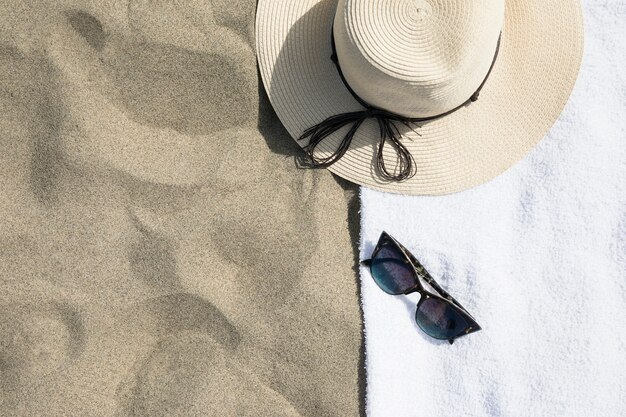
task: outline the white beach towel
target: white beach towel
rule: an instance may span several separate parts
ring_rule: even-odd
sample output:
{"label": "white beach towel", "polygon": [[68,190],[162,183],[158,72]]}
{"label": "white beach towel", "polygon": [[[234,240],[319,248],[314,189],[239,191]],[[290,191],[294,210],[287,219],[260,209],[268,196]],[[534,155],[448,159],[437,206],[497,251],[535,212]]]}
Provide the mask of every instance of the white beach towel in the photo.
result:
{"label": "white beach towel", "polygon": [[586,41],[582,68],[574,93],[560,119],[540,145],[521,162],[490,183],[459,194],[441,197],[405,197],[362,189],[362,260],[370,256],[382,230],[386,230],[412,251],[437,280],[475,317],[484,329],[450,344],[431,340],[418,329],[413,319],[418,296],[389,296],[378,288],[365,268],[361,270],[366,339],[367,411],[371,417],[445,416],[580,417],[626,417],[626,0],[589,0],[584,2]]}

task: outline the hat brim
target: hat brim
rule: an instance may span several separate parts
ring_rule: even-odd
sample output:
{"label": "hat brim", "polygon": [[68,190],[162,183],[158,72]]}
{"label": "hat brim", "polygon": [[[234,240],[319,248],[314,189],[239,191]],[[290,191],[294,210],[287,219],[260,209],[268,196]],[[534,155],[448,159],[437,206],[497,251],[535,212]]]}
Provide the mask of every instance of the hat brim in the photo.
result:
{"label": "hat brim", "polygon": [[[503,172],[524,156],[540,141],[557,119],[570,96],[580,68],[584,45],[582,12],[579,0],[506,0],[505,19],[499,56],[489,80],[481,92],[479,100],[446,117],[425,124],[415,132],[409,131],[401,139],[416,161],[416,173],[411,179],[401,182],[388,182],[379,176],[374,159],[379,138],[376,122],[367,121],[357,132],[347,153],[329,169],[334,173],[352,182],[382,191],[416,195],[438,195],[458,192],[486,182]],[[297,139],[305,129],[333,115],[363,109],[345,88],[331,59],[331,33],[337,0],[259,0],[257,8],[256,35],[257,52],[261,76],[272,106],[289,133]],[[346,131],[339,131],[317,146],[321,152],[333,152]],[[384,153],[387,164],[393,166],[395,154],[390,147]]]}

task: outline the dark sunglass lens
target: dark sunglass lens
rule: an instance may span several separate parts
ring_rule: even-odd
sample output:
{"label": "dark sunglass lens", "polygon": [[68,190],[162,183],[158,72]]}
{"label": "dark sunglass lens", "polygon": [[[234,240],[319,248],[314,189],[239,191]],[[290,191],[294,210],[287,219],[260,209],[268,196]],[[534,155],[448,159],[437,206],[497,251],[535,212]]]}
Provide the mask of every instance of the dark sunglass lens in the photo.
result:
{"label": "dark sunglass lens", "polygon": [[430,297],[419,303],[416,314],[416,321],[420,328],[430,336],[437,339],[446,340],[458,336],[469,327],[468,323],[460,312],[449,303],[443,300],[436,298]]}
{"label": "dark sunglass lens", "polygon": [[412,267],[407,262],[406,258],[395,245],[389,242],[383,245],[371,261],[371,272],[375,281],[382,290],[390,294],[402,294],[415,286],[416,280]]}

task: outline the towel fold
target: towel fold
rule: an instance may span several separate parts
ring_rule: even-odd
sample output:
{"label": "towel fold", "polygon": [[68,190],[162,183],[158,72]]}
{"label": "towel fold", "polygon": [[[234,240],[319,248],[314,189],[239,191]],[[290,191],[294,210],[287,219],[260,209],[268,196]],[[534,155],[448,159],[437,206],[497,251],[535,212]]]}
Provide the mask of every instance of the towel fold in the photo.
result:
{"label": "towel fold", "polygon": [[390,296],[379,290],[364,267],[361,272],[366,341],[367,393],[367,413],[374,417],[443,416],[521,416],[616,417],[626,415],[626,193],[626,72],[626,25],[626,1],[589,0],[584,3],[586,43],[582,68],[575,90],[560,119],[540,145],[521,162],[491,182],[459,194],[441,197],[410,197],[393,195],[362,189],[361,257],[367,259],[384,229],[410,249],[438,281],[477,319],[483,330],[451,344],[432,340],[419,330],[414,320],[415,306],[420,295]]}

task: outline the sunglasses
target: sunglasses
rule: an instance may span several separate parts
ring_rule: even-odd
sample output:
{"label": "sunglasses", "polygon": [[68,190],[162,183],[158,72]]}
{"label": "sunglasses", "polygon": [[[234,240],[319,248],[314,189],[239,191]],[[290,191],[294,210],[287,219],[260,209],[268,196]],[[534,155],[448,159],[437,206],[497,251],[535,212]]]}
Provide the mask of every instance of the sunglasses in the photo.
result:
{"label": "sunglasses", "polygon": [[[448,340],[451,345],[458,338],[482,329],[463,306],[448,294],[432,277],[410,252],[394,238],[383,231],[370,259],[363,261],[362,264],[368,267],[375,282],[385,292],[392,295],[409,294],[418,292],[421,296],[417,305],[415,319],[419,327],[428,335],[439,340]],[[424,280],[437,294],[426,290],[420,279]]]}

